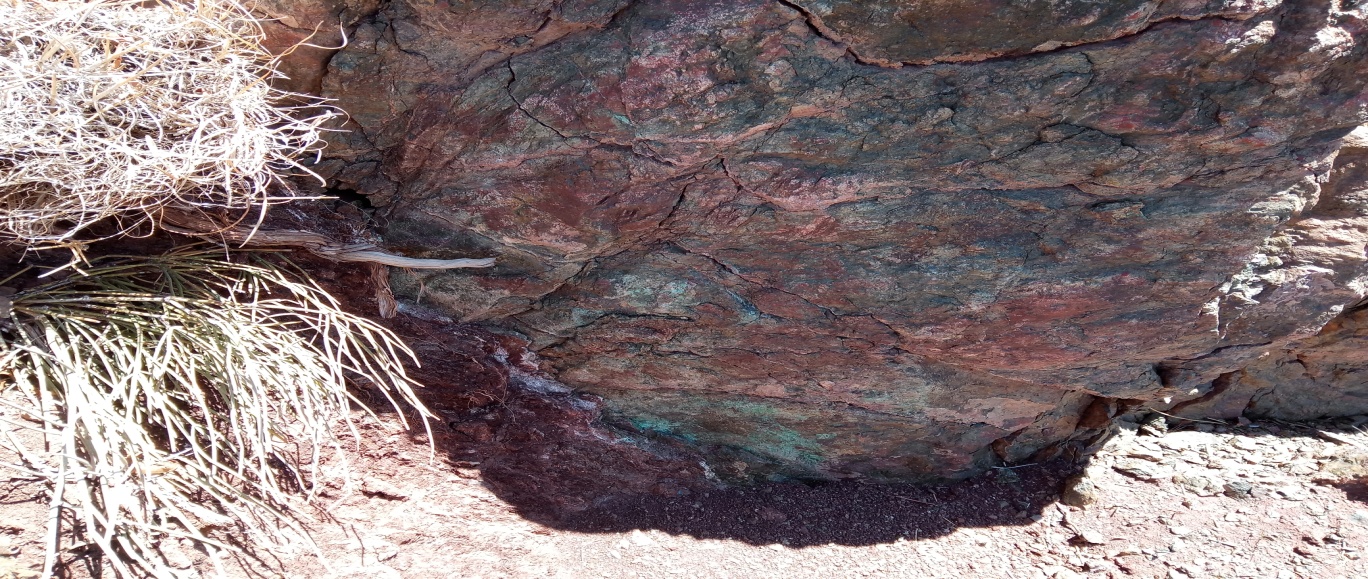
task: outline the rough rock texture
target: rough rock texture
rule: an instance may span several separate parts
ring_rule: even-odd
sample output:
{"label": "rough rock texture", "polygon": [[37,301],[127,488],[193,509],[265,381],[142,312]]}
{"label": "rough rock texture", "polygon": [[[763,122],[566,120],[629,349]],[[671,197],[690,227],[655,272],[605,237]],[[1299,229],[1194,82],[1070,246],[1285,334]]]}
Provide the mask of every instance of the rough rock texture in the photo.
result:
{"label": "rough rock texture", "polygon": [[286,78],[277,81],[280,88],[298,93],[319,94],[322,89],[322,79],[326,71],[328,61],[339,49],[347,44],[346,29],[355,26],[361,19],[373,16],[379,8],[382,0],[256,0],[251,6],[262,18],[262,26],[266,36],[266,47],[275,53],[284,55],[276,69]]}
{"label": "rough rock texture", "polygon": [[[1364,294],[1363,264],[1368,238],[1368,130],[1360,129],[1346,139],[1316,203],[1267,242],[1248,267],[1235,278],[1244,282],[1248,298],[1286,309],[1285,296],[1296,296],[1299,311],[1288,312],[1276,334],[1287,338],[1267,340],[1272,347],[1245,347],[1226,357],[1222,351],[1190,363],[1173,365],[1188,382],[1179,386],[1195,386],[1203,395],[1173,407],[1181,415],[1229,418],[1244,414],[1297,420],[1360,413],[1368,406],[1368,302],[1353,301]],[[1239,362],[1253,358],[1246,366]]]}
{"label": "rough rock texture", "polygon": [[[616,423],[690,441],[710,454],[719,474],[917,479],[962,476],[998,460],[1017,461],[1095,436],[1114,415],[1141,405],[1190,413],[1232,392],[1261,413],[1307,415],[1367,410],[1361,350],[1352,346],[1362,313],[1327,322],[1364,296],[1364,188],[1353,161],[1334,165],[1341,138],[1365,120],[1365,9],[1340,0],[1030,1],[585,0],[452,3],[392,0],[358,23],[349,46],[332,57],[321,85],[354,119],[317,170],[379,206],[391,247],[420,256],[489,255],[501,260],[493,274],[394,275],[396,289],[459,318],[518,330],[566,384],[603,396]],[[1317,404],[1294,392],[1334,392],[1341,402]],[[1282,386],[1290,373],[1305,386]]]}

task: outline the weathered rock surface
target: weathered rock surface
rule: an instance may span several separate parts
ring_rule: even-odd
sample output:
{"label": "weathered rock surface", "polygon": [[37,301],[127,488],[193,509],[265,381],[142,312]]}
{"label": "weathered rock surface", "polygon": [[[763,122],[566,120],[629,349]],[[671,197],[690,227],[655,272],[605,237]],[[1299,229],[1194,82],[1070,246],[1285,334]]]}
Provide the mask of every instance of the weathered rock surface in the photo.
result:
{"label": "weathered rock surface", "polygon": [[[909,2],[609,0],[434,3],[393,0],[359,21],[348,47],[332,57],[320,86],[352,115],[354,132],[339,137],[317,170],[379,206],[392,248],[423,256],[487,254],[501,261],[494,274],[395,275],[395,288],[460,318],[520,330],[565,383],[601,395],[617,423],[686,440],[710,453],[719,472],[735,475],[901,478],[953,477],[1090,438],[1116,414],[1138,405],[1193,411],[1226,395],[1254,392],[1236,406],[1301,415],[1365,411],[1360,313],[1331,319],[1364,296],[1365,193],[1356,156],[1335,157],[1342,136],[1365,121],[1365,10],[1343,1]],[[1288,401],[1281,378],[1297,372],[1300,393],[1333,392],[1335,404]]]}

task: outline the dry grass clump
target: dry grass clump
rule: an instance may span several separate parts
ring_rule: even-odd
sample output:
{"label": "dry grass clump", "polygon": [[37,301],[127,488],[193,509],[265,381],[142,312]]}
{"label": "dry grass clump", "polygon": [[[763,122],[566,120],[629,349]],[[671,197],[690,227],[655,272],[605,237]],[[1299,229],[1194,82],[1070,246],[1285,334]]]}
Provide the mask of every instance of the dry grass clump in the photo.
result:
{"label": "dry grass clump", "polygon": [[150,233],[162,208],[225,208],[242,212],[283,200],[275,185],[282,174],[306,172],[294,159],[318,146],[321,125],[336,114],[330,108],[310,117],[292,117],[304,109],[280,106],[308,98],[275,90],[266,82],[275,76],[273,57],[261,47],[262,31],[250,14],[233,0],[199,0],[147,2],[140,0],[0,0],[0,235],[29,245],[70,245],[93,223],[114,217],[119,234]]}
{"label": "dry grass clump", "polygon": [[335,299],[291,270],[259,255],[236,253],[226,261],[222,249],[178,251],[160,257],[102,259],[81,273],[8,297],[9,316],[0,327],[0,371],[28,402],[17,409],[29,418],[9,425],[38,431],[47,442],[44,449],[19,447],[24,470],[53,482],[48,573],[52,570],[62,509],[74,512],[85,533],[108,557],[119,576],[174,576],[156,547],[161,539],[189,538],[210,549],[229,548],[224,539],[244,534],[258,547],[300,536],[288,503],[288,492],[312,487],[321,454],[338,446],[331,427],[348,419],[348,379],[358,379],[379,389],[393,405],[398,397],[421,409],[400,360],[413,356],[393,334],[374,323],[342,311]]}
{"label": "dry grass clump", "polygon": [[320,456],[339,446],[333,428],[349,421],[349,383],[369,384],[397,408],[403,401],[428,417],[402,364],[414,356],[395,335],[368,320],[343,311],[342,305],[276,254],[214,249],[181,249],[165,255],[84,259],[83,248],[93,240],[170,231],[244,244],[255,234],[267,245],[301,247],[331,258],[415,267],[489,267],[493,260],[413,260],[388,254],[369,244],[342,243],[307,231],[261,231],[223,214],[263,218],[269,205],[295,197],[283,176],[307,171],[293,159],[314,149],[332,109],[287,107],[309,99],[271,89],[275,60],[261,47],[262,31],[250,14],[233,0],[0,0],[0,243],[72,248],[78,260],[23,283],[42,284],[14,291],[21,272],[0,282],[0,421],[29,433],[0,439],[21,456],[20,464],[0,464],[45,480],[51,489],[45,578],[53,574],[62,543],[62,522],[70,515],[121,577],[177,577],[157,547],[163,540],[185,538],[211,550],[263,547],[305,536],[289,497],[317,483]]}

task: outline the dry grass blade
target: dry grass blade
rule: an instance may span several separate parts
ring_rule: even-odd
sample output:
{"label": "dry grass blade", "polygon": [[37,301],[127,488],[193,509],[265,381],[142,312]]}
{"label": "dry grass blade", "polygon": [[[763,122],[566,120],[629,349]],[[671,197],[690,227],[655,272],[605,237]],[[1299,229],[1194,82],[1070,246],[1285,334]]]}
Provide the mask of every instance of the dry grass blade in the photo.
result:
{"label": "dry grass blade", "polygon": [[318,147],[321,125],[337,114],[329,108],[286,107],[287,103],[316,103],[316,99],[275,90],[266,82],[275,75],[273,57],[260,46],[262,31],[246,10],[231,0],[191,0],[187,2],[126,0],[62,1],[40,0],[0,0],[0,235],[30,245],[71,245],[93,223],[110,220],[118,224],[116,235],[152,232],[162,208],[228,208],[246,216],[249,210],[292,198],[287,188],[276,186],[282,174],[306,172],[294,159]]}
{"label": "dry grass blade", "polygon": [[49,451],[18,448],[28,470],[46,473],[60,491],[53,496],[75,512],[121,576],[172,576],[155,545],[165,537],[186,537],[216,549],[226,528],[246,535],[252,544],[269,545],[283,541],[293,522],[288,494],[294,489],[310,489],[318,476],[319,456],[338,445],[333,428],[349,418],[348,380],[360,379],[377,388],[396,405],[399,398],[422,410],[401,362],[412,354],[386,329],[340,310],[337,302],[323,290],[264,258],[235,253],[227,262],[222,250],[177,252],[158,257],[100,260],[84,273],[15,294],[0,350],[0,369],[32,401],[31,416],[44,416]]}

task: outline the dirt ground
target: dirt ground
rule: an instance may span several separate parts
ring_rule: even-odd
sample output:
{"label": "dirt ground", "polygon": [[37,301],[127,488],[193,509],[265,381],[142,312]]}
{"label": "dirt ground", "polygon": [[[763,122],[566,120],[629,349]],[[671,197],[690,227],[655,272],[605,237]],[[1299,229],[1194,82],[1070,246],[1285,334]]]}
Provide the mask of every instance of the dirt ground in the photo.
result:
{"label": "dirt ground", "polygon": [[[300,543],[284,546],[250,566],[264,576],[302,577],[621,578],[640,577],[987,577],[1338,578],[1368,577],[1368,416],[1313,424],[1179,422],[1169,431],[1126,423],[1078,477],[1065,481],[1070,465],[1063,463],[997,469],[978,479],[940,486],[773,483],[750,487],[675,489],[665,493],[602,493],[601,499],[565,508],[563,502],[530,500],[487,478],[477,462],[431,457],[425,443],[371,421],[363,423],[361,446],[347,451],[356,472],[350,486],[334,483],[323,492],[318,518],[311,525],[321,558]],[[45,491],[37,482],[5,472],[0,493],[0,578],[30,577],[41,563]],[[170,560],[190,576],[207,575],[210,568],[202,553],[169,543]],[[99,563],[78,547],[67,553],[68,576],[100,576]],[[563,481],[547,480],[546,494],[564,494]]]}

